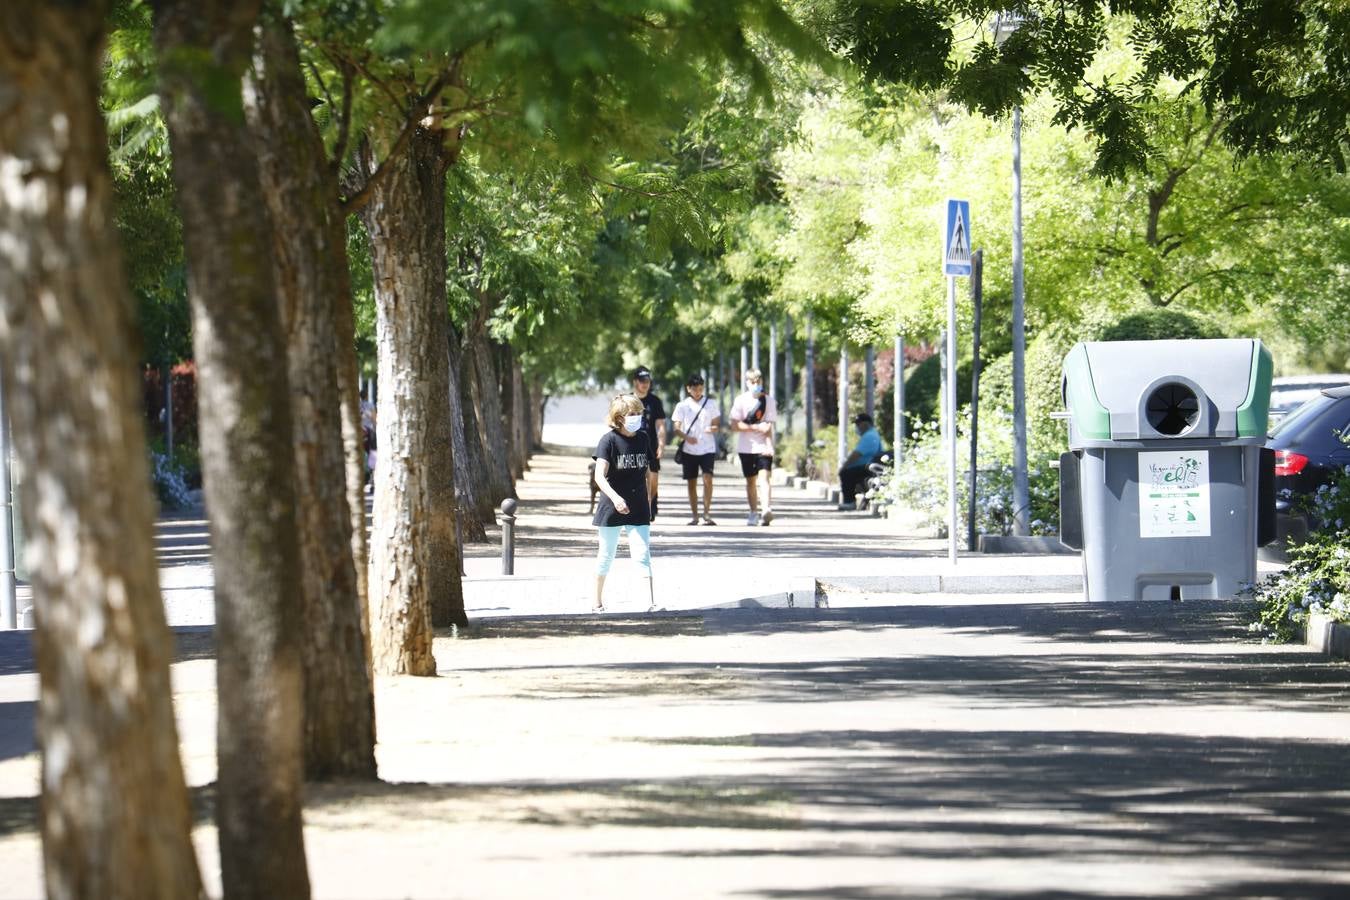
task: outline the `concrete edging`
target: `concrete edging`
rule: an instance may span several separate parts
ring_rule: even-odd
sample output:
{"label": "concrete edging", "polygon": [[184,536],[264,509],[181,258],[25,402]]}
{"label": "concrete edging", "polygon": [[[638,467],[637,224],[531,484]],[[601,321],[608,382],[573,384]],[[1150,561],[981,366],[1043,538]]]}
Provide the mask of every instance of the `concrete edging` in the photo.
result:
{"label": "concrete edging", "polygon": [[820,590],[827,593],[831,590],[854,593],[936,594],[1060,593],[1081,592],[1084,588],[1082,574],[997,574],[957,573],[886,576],[836,576],[815,579]]}
{"label": "concrete edging", "polygon": [[1330,657],[1350,660],[1350,625],[1334,621],[1324,614],[1309,614],[1305,632],[1305,644]]}
{"label": "concrete edging", "polygon": [[1044,555],[1048,554],[1065,555],[1076,555],[1080,552],[1063,546],[1057,537],[1043,536],[1019,536],[980,534],[977,539],[977,552],[993,554],[1027,554]]}

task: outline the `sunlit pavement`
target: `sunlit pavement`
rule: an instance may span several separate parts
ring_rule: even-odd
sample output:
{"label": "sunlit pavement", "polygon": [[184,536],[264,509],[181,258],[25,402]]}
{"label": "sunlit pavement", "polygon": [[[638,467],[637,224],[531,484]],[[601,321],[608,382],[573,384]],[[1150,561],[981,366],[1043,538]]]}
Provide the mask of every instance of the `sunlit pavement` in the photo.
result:
{"label": "sunlit pavement", "polygon": [[[1112,897],[1341,897],[1350,892],[1350,767],[1350,668],[1303,651],[1250,643],[1241,610],[1227,604],[1024,604],[816,610],[738,609],[656,616],[501,618],[437,640],[439,679],[381,678],[377,697],[382,785],[313,785],[308,794],[306,845],[318,897]],[[37,759],[31,733],[37,679],[11,632],[0,642],[0,897],[32,897],[41,892],[36,816]],[[211,825],[215,707],[208,633],[184,633],[174,680],[186,768],[199,804],[198,847],[214,892],[216,863]]]}
{"label": "sunlit pavement", "polygon": [[[785,605],[781,595],[816,578],[850,578],[950,573],[945,542],[921,533],[902,533],[893,522],[863,512],[839,511],[824,499],[797,488],[775,487],[772,493],[773,520],[769,526],[748,526],[745,483],[734,457],[716,463],[712,513],[716,526],[692,525],[686,487],[672,459],[662,464],[659,513],[652,527],[653,570],[659,607],[674,611],[746,604]],[[589,509],[588,452],[582,448],[551,445],[535,457],[518,487],[514,580],[502,578],[500,529],[490,529],[490,543],[466,547],[466,606],[471,616],[566,613],[588,610],[593,593],[596,534]],[[1057,574],[1062,582],[1082,575],[1077,556],[995,557],[963,553],[957,573],[1000,577],[1003,591],[1034,589],[1036,578]],[[607,608],[634,612],[648,605],[637,571],[623,544],[606,586]],[[832,605],[870,602],[864,595],[834,598]],[[1054,589],[1065,602],[1080,599],[1058,583]]]}
{"label": "sunlit pavement", "polygon": [[[837,511],[798,492],[775,497],[779,518],[768,528],[746,528],[738,474],[719,463],[714,528],[684,526],[683,486],[667,472],[654,542],[658,577],[691,606],[652,616],[623,610],[591,616],[558,586],[586,587],[593,551],[583,453],[538,456],[522,486],[518,572],[544,590],[541,614],[476,612],[467,631],[437,637],[438,679],[380,678],[378,686],[380,785],[311,785],[306,800],[306,845],[316,897],[928,898],[1350,897],[1350,667],[1296,647],[1263,646],[1249,639],[1247,605],[1230,602],[1084,604],[1073,596],[827,596],[829,608],[703,607],[754,588],[762,595],[792,573],[893,575],[945,566],[940,542],[895,533],[885,521]],[[27,633],[0,633],[0,897],[42,894],[36,823],[38,764],[32,728],[37,690]],[[180,629],[174,684],[185,766],[199,813],[196,840],[210,891],[219,894],[214,830],[215,670],[209,629]],[[1006,575],[1077,572],[1076,557],[964,558],[960,568]],[[495,584],[496,547],[476,545],[468,584]],[[187,597],[207,567],[190,560],[172,565]],[[180,546],[193,544],[196,524],[176,525]]]}

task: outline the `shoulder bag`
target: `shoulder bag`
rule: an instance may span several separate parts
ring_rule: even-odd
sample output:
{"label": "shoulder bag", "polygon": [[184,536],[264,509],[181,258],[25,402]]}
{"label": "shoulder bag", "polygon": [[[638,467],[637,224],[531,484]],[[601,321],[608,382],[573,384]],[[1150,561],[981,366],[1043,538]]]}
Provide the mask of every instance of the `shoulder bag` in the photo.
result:
{"label": "shoulder bag", "polygon": [[[683,447],[686,439],[681,439],[677,445],[677,448],[674,457],[675,464],[682,464],[684,461]],[[689,428],[697,421],[709,399],[706,395],[694,418],[689,422]],[[688,431],[688,427],[684,430]]]}

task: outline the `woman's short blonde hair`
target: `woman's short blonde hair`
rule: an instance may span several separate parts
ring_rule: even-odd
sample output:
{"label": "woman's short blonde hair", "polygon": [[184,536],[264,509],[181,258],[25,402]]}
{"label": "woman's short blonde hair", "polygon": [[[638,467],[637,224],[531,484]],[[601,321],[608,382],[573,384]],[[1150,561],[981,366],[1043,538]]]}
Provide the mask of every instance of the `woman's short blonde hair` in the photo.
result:
{"label": "woman's short blonde hair", "polygon": [[762,372],[758,369],[752,369],[745,370],[744,377],[744,381],[746,385],[763,383]]}
{"label": "woman's short blonde hair", "polygon": [[612,428],[619,428],[625,416],[640,414],[643,410],[643,404],[633,393],[616,395],[611,402],[607,418],[608,425]]}

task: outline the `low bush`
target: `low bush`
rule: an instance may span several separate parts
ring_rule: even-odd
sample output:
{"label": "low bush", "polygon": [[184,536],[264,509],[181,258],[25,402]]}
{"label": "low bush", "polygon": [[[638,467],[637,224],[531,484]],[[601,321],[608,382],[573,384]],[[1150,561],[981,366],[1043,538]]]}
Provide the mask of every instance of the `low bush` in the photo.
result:
{"label": "low bush", "polygon": [[1326,614],[1336,621],[1350,622],[1350,466],[1346,466],[1330,483],[1323,485],[1301,505],[1317,524],[1306,541],[1289,548],[1289,567],[1255,586],[1252,592],[1260,604],[1258,619],[1251,624],[1251,630],[1262,635],[1265,641],[1278,643],[1293,639],[1312,613]]}
{"label": "low bush", "polygon": [[791,435],[777,435],[775,443],[775,465],[793,474],[809,475],[828,482],[835,482],[838,465],[837,456],[838,429],[834,426],[815,427],[813,435],[814,447],[806,448],[804,429],[799,428]]}
{"label": "low bush", "polygon": [[[893,503],[921,514],[923,523],[945,537],[947,530],[947,452],[937,421],[921,424],[917,438],[906,445],[903,461],[884,481],[883,491]],[[978,533],[1010,535],[1014,518],[1011,423],[1011,413],[997,411],[984,417],[981,432],[977,470],[976,525]],[[1028,471],[1031,508],[1029,515],[1031,533],[1038,535],[1058,533],[1058,475],[1050,464],[1054,455],[1029,456]],[[958,413],[957,486],[958,506],[964,516],[969,506],[969,408]]]}
{"label": "low bush", "polygon": [[1114,323],[1102,327],[1093,339],[1103,341],[1182,339],[1204,339],[1221,338],[1225,336],[1221,330],[1212,324],[1179,310],[1159,308],[1151,308],[1128,314]]}
{"label": "low bush", "polygon": [[192,502],[187,485],[180,467],[162,453],[151,450],[151,476],[158,500],[165,509],[182,509],[190,506]]}

